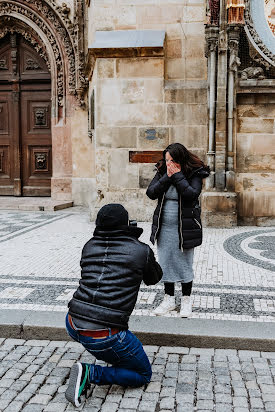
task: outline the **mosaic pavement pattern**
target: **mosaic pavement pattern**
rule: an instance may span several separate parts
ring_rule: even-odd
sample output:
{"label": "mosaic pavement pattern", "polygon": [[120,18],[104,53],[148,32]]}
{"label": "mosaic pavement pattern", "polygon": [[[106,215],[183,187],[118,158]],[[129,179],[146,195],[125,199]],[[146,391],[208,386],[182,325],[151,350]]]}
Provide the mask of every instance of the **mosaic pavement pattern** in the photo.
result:
{"label": "mosaic pavement pattern", "polygon": [[[95,225],[89,222],[88,214],[71,213],[63,211],[52,214],[40,213],[4,212],[0,213],[1,227],[8,229],[0,232],[0,309],[10,309],[44,311],[66,311],[68,302],[77,287],[80,274],[79,263],[82,247],[92,235]],[[195,276],[193,292],[193,318],[220,319],[248,321],[275,322],[275,228],[238,227],[233,229],[205,229],[203,246],[195,249],[194,266]],[[132,314],[152,316],[152,308],[158,305],[163,297],[163,286],[159,284],[149,287],[142,285],[135,310]],[[148,243],[150,231],[150,223],[140,223],[144,230],[141,240]],[[177,310],[168,316],[179,316],[180,289],[177,285],[176,290]]]}

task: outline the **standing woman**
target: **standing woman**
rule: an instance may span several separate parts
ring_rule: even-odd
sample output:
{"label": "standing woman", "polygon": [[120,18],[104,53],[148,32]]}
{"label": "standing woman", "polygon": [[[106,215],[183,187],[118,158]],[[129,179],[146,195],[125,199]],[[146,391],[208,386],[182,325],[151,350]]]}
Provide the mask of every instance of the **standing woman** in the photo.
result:
{"label": "standing woman", "polygon": [[175,282],[181,282],[182,292],[180,315],[184,317],[190,316],[192,312],[191,293],[194,274],[192,266],[193,262],[194,248],[202,243],[202,229],[200,217],[200,209],[198,199],[202,189],[202,180],[209,175],[209,168],[196,156],[179,143],[172,143],[163,151],[163,158],[156,166],[158,170],[155,176],[149,185],[146,194],[152,200],[158,199],[158,203],[153,216],[152,232],[150,239],[153,245],[157,239],[157,247],[160,267],[162,267],[165,296],[163,302],[152,312],[157,315],[163,315],[175,309]]}

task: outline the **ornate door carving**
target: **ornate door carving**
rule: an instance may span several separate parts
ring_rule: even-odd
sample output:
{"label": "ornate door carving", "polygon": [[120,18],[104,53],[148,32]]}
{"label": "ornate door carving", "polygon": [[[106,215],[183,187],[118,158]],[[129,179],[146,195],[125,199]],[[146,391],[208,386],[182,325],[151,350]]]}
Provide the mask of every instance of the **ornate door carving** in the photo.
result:
{"label": "ornate door carving", "polygon": [[5,37],[0,44],[0,195],[31,196],[50,196],[50,190],[52,170],[51,135],[51,91],[50,74],[45,62],[31,46],[18,34],[12,34]]}

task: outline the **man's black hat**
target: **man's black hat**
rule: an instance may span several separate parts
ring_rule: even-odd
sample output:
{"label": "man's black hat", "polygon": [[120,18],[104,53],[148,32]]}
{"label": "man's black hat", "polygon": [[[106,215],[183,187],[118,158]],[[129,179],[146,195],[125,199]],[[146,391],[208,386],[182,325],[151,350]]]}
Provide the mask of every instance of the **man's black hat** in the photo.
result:
{"label": "man's black hat", "polygon": [[112,203],[104,206],[100,209],[97,215],[96,222],[96,226],[102,228],[114,228],[124,226],[128,226],[129,222],[128,212],[127,211],[121,204]]}

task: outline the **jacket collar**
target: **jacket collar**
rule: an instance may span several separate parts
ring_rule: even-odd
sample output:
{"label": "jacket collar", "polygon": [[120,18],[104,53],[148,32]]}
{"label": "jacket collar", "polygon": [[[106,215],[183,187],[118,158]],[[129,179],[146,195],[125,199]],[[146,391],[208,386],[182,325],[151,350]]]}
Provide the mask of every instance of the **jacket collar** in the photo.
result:
{"label": "jacket collar", "polygon": [[99,226],[95,228],[93,235],[97,237],[105,237],[103,238],[109,237],[130,236],[138,239],[141,235],[143,233],[143,229],[138,227],[132,226],[122,226],[114,228],[108,228],[110,229],[99,227]]}

